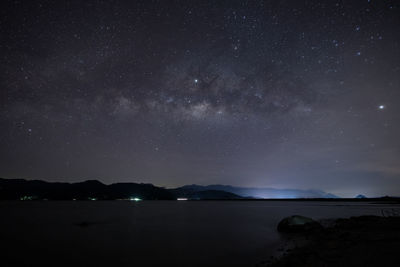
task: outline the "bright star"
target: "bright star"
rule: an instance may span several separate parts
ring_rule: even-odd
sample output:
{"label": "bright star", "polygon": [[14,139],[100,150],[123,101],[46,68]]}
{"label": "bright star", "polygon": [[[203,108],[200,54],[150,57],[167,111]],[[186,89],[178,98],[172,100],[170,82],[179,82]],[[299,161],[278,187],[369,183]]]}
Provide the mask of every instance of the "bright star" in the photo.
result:
{"label": "bright star", "polygon": [[379,105],[378,109],[379,108],[381,110],[385,109],[385,106],[383,105]]}
{"label": "bright star", "polygon": [[194,83],[198,83],[198,79],[194,79]]}

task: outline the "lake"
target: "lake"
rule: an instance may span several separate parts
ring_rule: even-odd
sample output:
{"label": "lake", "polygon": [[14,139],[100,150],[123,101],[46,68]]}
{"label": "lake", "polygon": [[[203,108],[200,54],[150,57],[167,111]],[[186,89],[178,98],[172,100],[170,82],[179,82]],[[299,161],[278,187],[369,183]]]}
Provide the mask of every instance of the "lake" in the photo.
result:
{"label": "lake", "polygon": [[95,201],[2,201],[0,205],[0,240],[1,266],[171,266],[220,266],[224,265],[239,266],[252,266],[274,254],[286,239],[275,230],[278,223],[284,217],[297,214],[319,219],[356,216],[361,215],[380,215],[383,208],[392,208],[387,205],[352,202],[270,201]]}

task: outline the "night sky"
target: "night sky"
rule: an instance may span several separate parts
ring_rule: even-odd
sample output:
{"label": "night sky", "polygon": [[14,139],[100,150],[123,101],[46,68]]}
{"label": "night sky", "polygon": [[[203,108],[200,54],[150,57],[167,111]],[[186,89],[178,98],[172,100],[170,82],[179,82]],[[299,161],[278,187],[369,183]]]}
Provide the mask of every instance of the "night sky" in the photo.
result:
{"label": "night sky", "polygon": [[370,196],[400,195],[400,2],[394,1],[145,1],[2,1],[0,9],[0,177],[38,179],[73,182],[96,178],[104,183],[123,182],[146,182],[160,186],[173,187],[189,184],[228,184],[240,186],[309,189],[320,189],[342,196],[354,196],[360,193]]}

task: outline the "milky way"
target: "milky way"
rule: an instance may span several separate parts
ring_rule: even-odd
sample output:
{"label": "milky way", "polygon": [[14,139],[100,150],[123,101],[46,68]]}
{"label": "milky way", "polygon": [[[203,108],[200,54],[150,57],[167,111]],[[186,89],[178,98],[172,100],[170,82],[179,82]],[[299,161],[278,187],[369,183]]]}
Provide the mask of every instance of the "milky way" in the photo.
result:
{"label": "milky way", "polygon": [[341,196],[352,196],[361,193],[371,196],[400,195],[400,33],[400,5],[395,1],[367,1],[172,1],[133,1],[129,3],[114,1],[9,1],[2,3],[0,23],[1,37],[0,176],[7,178],[33,178],[54,181],[80,181],[86,179],[98,179],[106,183],[119,182],[150,182],[161,186],[172,187],[187,184],[228,184],[244,186],[312,189],[322,189]]}

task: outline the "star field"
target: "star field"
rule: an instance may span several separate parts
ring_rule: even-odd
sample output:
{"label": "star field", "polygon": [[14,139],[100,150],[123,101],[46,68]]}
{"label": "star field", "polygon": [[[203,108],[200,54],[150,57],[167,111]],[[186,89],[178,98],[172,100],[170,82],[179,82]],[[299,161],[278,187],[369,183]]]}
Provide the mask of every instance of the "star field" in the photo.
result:
{"label": "star field", "polygon": [[322,189],[341,196],[353,196],[361,193],[371,196],[387,194],[400,195],[400,128],[399,124],[400,82],[400,5],[395,1],[366,1],[334,1],[136,1],[129,3],[117,1],[6,1],[1,4],[0,101],[0,176],[8,178],[34,178],[55,181],[80,181],[84,179],[98,179],[106,183],[123,181],[134,182],[148,182],[168,187],[190,184],[227,184],[244,186],[312,189]]}

